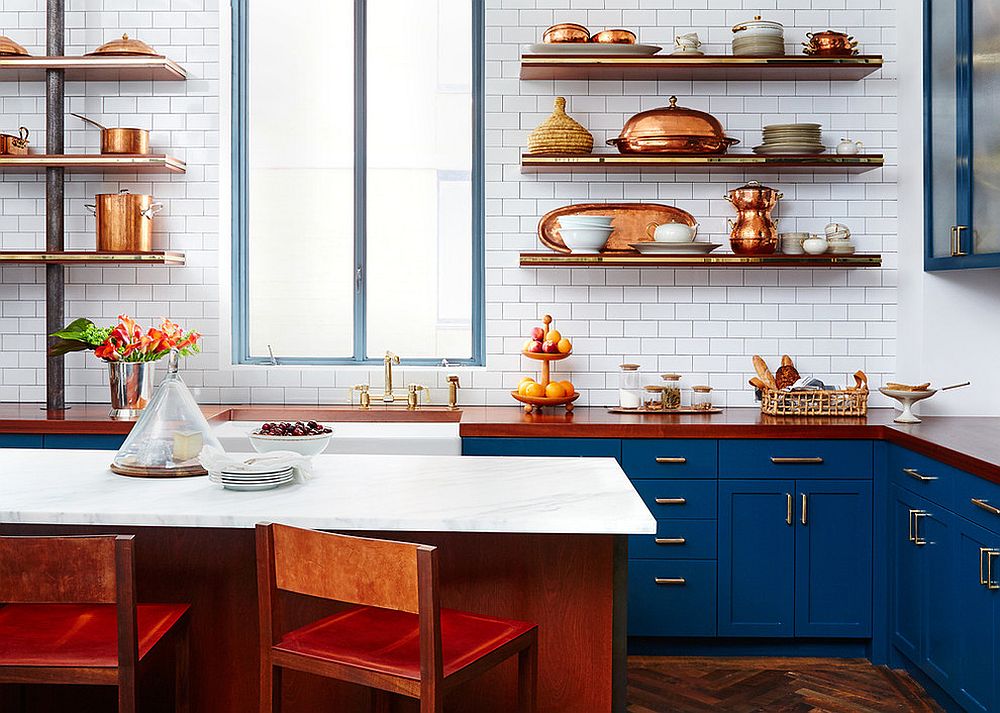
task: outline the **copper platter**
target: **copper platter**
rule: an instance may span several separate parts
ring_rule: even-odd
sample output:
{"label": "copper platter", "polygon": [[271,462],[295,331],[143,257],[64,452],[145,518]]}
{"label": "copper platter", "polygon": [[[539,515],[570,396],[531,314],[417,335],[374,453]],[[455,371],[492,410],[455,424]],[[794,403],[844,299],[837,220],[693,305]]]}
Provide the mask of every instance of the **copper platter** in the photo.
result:
{"label": "copper platter", "polygon": [[571,253],[559,235],[554,230],[559,227],[558,219],[562,216],[575,215],[613,215],[612,225],[615,229],[601,253],[603,255],[638,255],[636,251],[629,247],[629,243],[653,241],[645,232],[649,223],[682,223],[693,227],[697,222],[691,214],[677,207],[651,203],[590,203],[565,206],[549,212],[540,219],[537,232],[539,240],[545,247],[560,253],[567,254]]}

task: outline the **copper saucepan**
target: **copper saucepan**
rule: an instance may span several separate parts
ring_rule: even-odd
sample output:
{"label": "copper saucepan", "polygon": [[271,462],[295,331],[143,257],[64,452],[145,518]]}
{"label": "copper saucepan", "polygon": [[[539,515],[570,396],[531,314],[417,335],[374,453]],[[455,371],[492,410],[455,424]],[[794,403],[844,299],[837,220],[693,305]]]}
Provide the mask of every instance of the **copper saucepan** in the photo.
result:
{"label": "copper saucepan", "polygon": [[29,131],[27,128],[22,126],[19,130],[19,135],[5,134],[0,134],[0,155],[16,155],[20,156],[27,155],[29,143],[28,141]]}
{"label": "copper saucepan", "polygon": [[141,128],[108,128],[89,118],[77,113],[70,113],[74,116],[96,127],[101,129],[101,154],[135,154],[144,155],[149,153],[149,131]]}

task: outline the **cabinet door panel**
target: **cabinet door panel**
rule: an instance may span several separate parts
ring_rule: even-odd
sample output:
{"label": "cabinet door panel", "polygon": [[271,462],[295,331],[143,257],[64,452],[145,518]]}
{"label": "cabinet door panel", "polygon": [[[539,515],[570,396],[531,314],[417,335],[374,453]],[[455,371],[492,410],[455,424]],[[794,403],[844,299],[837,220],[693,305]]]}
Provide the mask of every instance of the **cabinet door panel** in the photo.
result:
{"label": "cabinet door panel", "polygon": [[688,439],[634,439],[622,441],[622,467],[631,479],[653,479],[676,478],[684,479],[703,478],[715,478],[718,473],[718,442],[714,440]]}
{"label": "cabinet door panel", "polygon": [[1000,633],[1000,589],[990,589],[987,582],[1000,583],[1000,557],[993,556],[987,564],[987,552],[1000,552],[1000,536],[973,524],[960,521],[957,537],[956,574],[957,609],[961,613],[956,622],[958,642],[958,664],[953,694],[961,705],[970,711],[995,712],[1000,706],[1000,675],[997,670],[1000,665],[1000,645],[996,642]]}
{"label": "cabinet door panel", "polygon": [[927,674],[946,690],[952,690],[957,663],[957,654],[955,585],[957,568],[955,562],[957,517],[933,503],[927,503],[926,515],[915,522],[915,536],[927,544],[919,546],[920,556],[924,558],[923,580],[924,614],[922,664]]}
{"label": "cabinet door panel", "polygon": [[871,478],[873,470],[873,445],[871,441],[861,440],[767,439],[738,440],[720,440],[719,448],[720,476],[726,478],[765,478],[772,477],[781,479],[832,478]]}
{"label": "cabinet door panel", "polygon": [[633,485],[655,518],[706,519],[716,518],[717,497],[717,481],[699,480],[641,480],[633,481]]}
{"label": "cabinet door panel", "polygon": [[[1000,69],[995,62],[985,59],[995,57],[999,49],[997,39],[1000,34],[1000,7],[995,0],[972,0],[968,4],[969,14],[960,18],[960,22],[967,22],[971,29],[970,48],[972,62],[965,65],[971,73],[971,115],[965,125],[969,127],[971,158],[971,233],[963,247],[974,255],[987,255],[1000,253],[1000,163],[996,160],[1000,152],[1000,124],[996,119],[1000,109]],[[964,3],[956,3],[961,10]]]}
{"label": "cabinet door panel", "polygon": [[794,527],[786,521],[788,497],[794,493],[794,480],[771,480],[719,481],[719,634],[723,636],[791,636],[794,632]]}
{"label": "cabinet door panel", "polygon": [[587,457],[613,457],[620,460],[621,444],[617,439],[562,438],[476,438],[462,438],[462,455],[481,456],[525,456],[570,457],[578,456]]}
{"label": "cabinet door panel", "polygon": [[869,481],[797,481],[797,521],[795,529],[795,635],[799,636],[868,638],[871,634],[872,550],[872,485]]}
{"label": "cabinet door panel", "polygon": [[933,268],[935,259],[947,262],[952,256],[952,227],[962,222],[960,218],[959,178],[960,164],[956,160],[958,149],[958,118],[959,100],[957,84],[957,68],[958,46],[956,0],[928,0],[926,53],[927,110],[925,166],[925,176],[930,190],[926,207],[927,268]]}
{"label": "cabinet door panel", "polygon": [[916,664],[920,659],[922,607],[921,585],[923,576],[919,547],[912,543],[912,520],[911,511],[923,509],[923,499],[895,485],[890,487],[890,522],[889,526],[890,546],[890,596],[892,600],[890,608],[890,633],[893,645]]}
{"label": "cabinet door panel", "polygon": [[629,561],[628,632],[629,636],[714,636],[716,632],[716,561],[680,560],[635,560]]}

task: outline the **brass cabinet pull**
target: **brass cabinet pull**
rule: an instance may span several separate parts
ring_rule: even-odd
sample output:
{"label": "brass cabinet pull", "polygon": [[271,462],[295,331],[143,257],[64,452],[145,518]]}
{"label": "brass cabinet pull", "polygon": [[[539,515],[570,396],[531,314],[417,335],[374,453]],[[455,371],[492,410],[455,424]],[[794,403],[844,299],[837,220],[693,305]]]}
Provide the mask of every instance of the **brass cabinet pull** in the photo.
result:
{"label": "brass cabinet pull", "polygon": [[984,574],[984,559],[988,561],[989,558],[984,556],[991,550],[985,547],[980,547],[979,578],[979,585],[988,586],[988,579],[986,574]]}
{"label": "brass cabinet pull", "polygon": [[655,544],[660,545],[682,545],[686,544],[686,538],[682,537],[678,537],[676,538],[655,538],[654,540]]}
{"label": "brass cabinet pull", "polygon": [[674,497],[670,498],[656,498],[654,503],[661,505],[682,505],[686,504],[686,498],[680,497]]}
{"label": "brass cabinet pull", "polygon": [[910,468],[903,468],[902,472],[922,482],[928,482],[937,480],[939,478],[936,476],[926,476],[919,473],[916,469]]}
{"label": "brass cabinet pull", "polygon": [[996,515],[1000,516],[1000,509],[994,506],[989,504],[987,500],[982,499],[972,498],[971,501],[972,504],[986,511]]}
{"label": "brass cabinet pull", "polygon": [[908,512],[908,541],[913,542],[914,540],[913,528],[914,518],[914,514],[918,511],[911,509]]}
{"label": "brass cabinet pull", "polygon": [[654,579],[654,583],[658,585],[686,585],[686,579],[682,577],[670,578],[662,578],[658,577]]}
{"label": "brass cabinet pull", "polygon": [[685,464],[687,459],[684,457],[655,457],[655,462],[659,464]]}
{"label": "brass cabinet pull", "polygon": [[922,546],[927,544],[927,541],[919,534],[919,524],[920,518],[927,517],[928,513],[924,511],[916,510],[911,511],[912,519],[912,536],[911,540],[915,546]]}
{"label": "brass cabinet pull", "polygon": [[807,525],[807,493],[801,493],[801,525]]}
{"label": "brass cabinet pull", "polygon": [[962,248],[962,230],[968,230],[968,226],[960,225],[952,227],[953,234],[952,256],[963,256],[967,254]]}
{"label": "brass cabinet pull", "polygon": [[993,581],[992,564],[992,558],[1000,556],[1000,551],[993,549],[986,549],[986,575],[984,585],[991,590],[1000,590],[1000,583]]}
{"label": "brass cabinet pull", "polygon": [[798,465],[821,464],[825,461],[822,457],[771,457],[770,459],[773,464],[782,465]]}
{"label": "brass cabinet pull", "polygon": [[786,524],[792,525],[793,521],[793,497],[791,493],[786,493]]}

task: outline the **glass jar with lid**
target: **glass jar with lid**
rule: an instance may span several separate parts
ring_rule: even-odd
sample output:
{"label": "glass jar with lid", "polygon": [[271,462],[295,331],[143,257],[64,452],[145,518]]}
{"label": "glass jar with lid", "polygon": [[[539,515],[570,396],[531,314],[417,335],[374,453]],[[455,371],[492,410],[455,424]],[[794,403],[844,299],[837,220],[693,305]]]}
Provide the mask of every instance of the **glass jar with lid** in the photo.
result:
{"label": "glass jar with lid", "polygon": [[643,409],[647,411],[659,411],[663,410],[663,387],[659,385],[647,385],[643,388],[645,389]]}
{"label": "glass jar with lid", "polygon": [[639,371],[640,365],[636,364],[627,363],[620,365],[619,386],[619,407],[625,409],[637,409],[641,407],[643,402],[644,391],[640,382],[641,380]]}
{"label": "glass jar with lid", "polygon": [[674,373],[660,374],[663,381],[662,386],[662,400],[664,410],[677,410],[681,408],[681,375]]}
{"label": "glass jar with lid", "polygon": [[692,409],[699,410],[707,411],[713,409],[712,396],[712,387],[707,385],[695,385],[691,387],[692,393]]}

